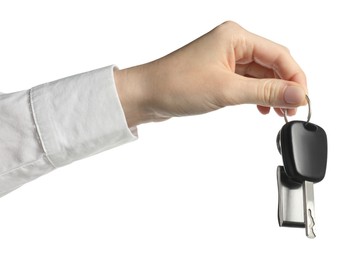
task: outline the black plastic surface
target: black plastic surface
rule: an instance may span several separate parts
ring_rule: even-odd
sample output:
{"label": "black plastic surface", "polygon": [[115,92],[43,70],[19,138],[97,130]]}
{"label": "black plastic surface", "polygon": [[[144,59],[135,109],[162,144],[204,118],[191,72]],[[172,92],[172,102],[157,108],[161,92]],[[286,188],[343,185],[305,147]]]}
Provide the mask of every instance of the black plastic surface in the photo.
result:
{"label": "black plastic surface", "polygon": [[284,125],[280,132],[280,151],[282,155],[285,170],[287,175],[294,180],[301,183],[304,181],[310,181],[316,183],[323,180],[326,171],[327,161],[327,136],[325,132],[321,127],[311,123],[307,123],[303,121],[290,121]]}

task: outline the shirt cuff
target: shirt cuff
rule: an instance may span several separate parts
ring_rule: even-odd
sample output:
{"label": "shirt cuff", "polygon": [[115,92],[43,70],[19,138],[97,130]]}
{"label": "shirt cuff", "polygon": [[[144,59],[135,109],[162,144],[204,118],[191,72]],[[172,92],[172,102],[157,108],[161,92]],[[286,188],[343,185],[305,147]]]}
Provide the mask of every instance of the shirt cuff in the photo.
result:
{"label": "shirt cuff", "polygon": [[113,72],[114,66],[109,66],[100,69],[72,76],[35,87],[30,90],[30,99],[34,120],[37,127],[38,134],[47,158],[54,167],[59,167],[114,147],[137,139],[137,128],[133,128],[129,129],[126,120],[116,89]]}

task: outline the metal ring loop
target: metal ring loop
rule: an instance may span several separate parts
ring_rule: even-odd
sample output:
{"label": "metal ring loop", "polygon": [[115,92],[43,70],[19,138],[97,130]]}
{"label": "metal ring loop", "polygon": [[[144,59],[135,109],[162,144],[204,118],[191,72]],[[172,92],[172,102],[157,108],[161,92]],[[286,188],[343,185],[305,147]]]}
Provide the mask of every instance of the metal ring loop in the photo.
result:
{"label": "metal ring loop", "polygon": [[[308,107],[308,111],[307,122],[305,123],[309,123],[310,122],[311,114],[311,104],[310,99],[307,94],[305,96],[307,101]],[[287,109],[282,109],[285,121],[287,123],[289,122],[287,118]]]}

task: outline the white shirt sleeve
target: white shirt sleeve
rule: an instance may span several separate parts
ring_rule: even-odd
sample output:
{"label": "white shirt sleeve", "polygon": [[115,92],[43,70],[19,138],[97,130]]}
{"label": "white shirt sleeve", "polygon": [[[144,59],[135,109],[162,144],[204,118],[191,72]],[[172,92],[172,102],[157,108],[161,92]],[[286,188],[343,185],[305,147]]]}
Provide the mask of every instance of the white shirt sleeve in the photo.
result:
{"label": "white shirt sleeve", "polygon": [[117,146],[137,139],[136,128],[129,129],[118,96],[115,85],[113,73],[114,65],[69,77],[34,87],[29,90],[8,94],[0,94],[0,197],[8,193],[24,184],[57,168],[78,160]]}

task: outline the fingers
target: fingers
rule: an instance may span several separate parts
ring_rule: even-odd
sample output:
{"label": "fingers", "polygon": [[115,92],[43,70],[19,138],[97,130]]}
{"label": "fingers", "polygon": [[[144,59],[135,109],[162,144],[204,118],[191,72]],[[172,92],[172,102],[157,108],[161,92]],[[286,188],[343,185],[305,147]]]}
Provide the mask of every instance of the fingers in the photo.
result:
{"label": "fingers", "polygon": [[[307,93],[307,84],[305,75],[303,71],[290,54],[289,50],[283,46],[260,36],[252,33],[239,26],[236,24],[226,23],[232,26],[233,39],[234,43],[232,47],[234,48],[236,67],[237,65],[236,72],[242,75],[251,75],[243,72],[247,70],[254,74],[258,73],[260,74],[269,72],[270,69],[276,77],[289,81],[293,81],[301,85]],[[259,78],[261,76],[253,76]],[[263,67],[267,70],[262,70]]]}
{"label": "fingers", "polygon": [[235,73],[239,74],[243,76],[247,76],[255,78],[275,78],[275,74],[273,70],[262,66],[254,62],[250,62],[252,63],[244,64],[237,64],[236,66]]}
{"label": "fingers", "polygon": [[269,113],[270,111],[270,107],[262,106],[261,105],[257,105],[257,109],[258,109],[260,113],[264,114],[264,115]]}
{"label": "fingers", "polygon": [[283,115],[281,108],[286,108],[289,116],[296,114],[296,107],[306,103],[305,96],[307,92],[307,84],[305,75],[303,71],[293,58],[288,49],[283,46],[257,35],[250,33],[243,29],[244,33],[239,38],[235,47],[235,53],[239,54],[236,58],[236,67],[235,72],[242,76],[261,79],[262,80],[249,79],[243,77],[241,81],[241,91],[245,94],[241,96],[243,103],[252,103],[256,104],[259,111],[263,114],[268,114],[270,110],[273,106],[278,115]]}
{"label": "fingers", "polygon": [[289,50],[283,46],[256,35],[251,34],[248,40],[253,42],[253,46],[252,57],[255,62],[267,68],[271,69],[282,79],[295,82],[300,84],[307,92],[306,88],[307,84],[305,75],[303,71],[290,54]]}
{"label": "fingers", "polygon": [[[269,113],[271,108],[269,107],[268,107],[257,105],[257,109],[258,109],[260,113],[265,115]],[[286,110],[288,116],[292,116],[296,114],[296,108],[291,108]],[[274,108],[275,112],[280,116],[284,116],[284,112],[283,109],[279,108]]]}
{"label": "fingers", "polygon": [[[283,108],[295,108],[305,103],[305,89],[294,82],[277,79],[260,79],[248,78],[234,74],[232,81],[232,85],[231,89],[233,90],[232,97],[233,102],[244,104],[245,103],[257,104],[260,112],[264,114],[268,113],[269,111],[268,107]],[[293,114],[293,111],[289,112]]]}

